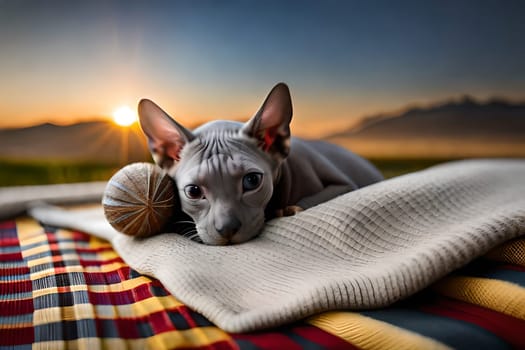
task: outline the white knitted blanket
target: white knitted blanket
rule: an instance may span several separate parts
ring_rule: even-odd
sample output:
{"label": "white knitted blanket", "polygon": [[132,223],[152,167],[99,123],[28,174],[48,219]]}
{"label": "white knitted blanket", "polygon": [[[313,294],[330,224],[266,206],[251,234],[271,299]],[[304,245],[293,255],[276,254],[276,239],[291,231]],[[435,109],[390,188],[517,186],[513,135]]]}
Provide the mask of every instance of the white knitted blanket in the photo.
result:
{"label": "white knitted blanket", "polygon": [[337,309],[361,309],[382,307],[409,296],[504,241],[525,233],[525,161],[494,160],[455,162],[382,182],[344,195],[294,216],[271,220],[258,238],[241,245],[217,247],[198,244],[175,234],[162,234],[142,241],[116,233],[105,222],[100,208],[95,212],[66,212],[43,208],[32,210],[37,219],[51,224],[76,228],[108,238],[127,263],[140,272],[158,278],[172,294],[225,330],[232,332],[245,332],[288,323],[322,311]]}

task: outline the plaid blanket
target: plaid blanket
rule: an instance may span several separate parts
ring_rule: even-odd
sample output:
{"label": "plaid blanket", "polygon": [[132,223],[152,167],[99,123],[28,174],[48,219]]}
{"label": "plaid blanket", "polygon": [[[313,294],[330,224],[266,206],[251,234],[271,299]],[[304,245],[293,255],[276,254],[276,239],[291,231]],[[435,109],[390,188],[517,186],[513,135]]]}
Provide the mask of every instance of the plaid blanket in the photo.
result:
{"label": "plaid blanket", "polygon": [[189,309],[166,291],[159,281],[139,274],[124,263],[108,242],[81,232],[43,227],[31,219],[21,218],[0,223],[0,349],[53,348],[111,348],[162,349],[185,348],[230,349],[368,349],[389,348],[406,349],[439,348],[525,348],[525,238],[510,241],[418,294],[389,308],[360,312],[340,311],[321,314],[291,325],[256,333],[229,334],[216,327],[202,316]]}

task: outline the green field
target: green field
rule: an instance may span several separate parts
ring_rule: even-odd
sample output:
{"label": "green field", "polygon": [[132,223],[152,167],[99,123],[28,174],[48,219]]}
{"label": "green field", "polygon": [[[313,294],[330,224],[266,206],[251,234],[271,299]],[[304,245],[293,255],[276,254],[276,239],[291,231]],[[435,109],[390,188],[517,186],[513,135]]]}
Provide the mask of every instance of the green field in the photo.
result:
{"label": "green field", "polygon": [[[80,162],[76,163],[55,161],[51,162],[37,161],[24,161],[0,160],[0,187],[11,186],[65,183],[95,181],[107,181],[120,167],[119,165],[87,163]],[[379,168],[386,178],[388,178],[423,169],[436,164],[446,161],[445,159],[372,159],[371,161]]]}
{"label": "green field", "polygon": [[54,161],[50,162],[38,161],[22,161],[0,160],[0,186],[10,186],[33,185],[97,181],[103,181],[107,180],[118,170],[119,166],[113,165],[78,162],[79,163]]}
{"label": "green field", "polygon": [[397,159],[377,159],[373,159],[373,158],[369,160],[384,174],[385,178],[390,178],[412,172],[422,170],[429,167],[451,160],[451,159],[432,158],[426,159],[409,158]]}

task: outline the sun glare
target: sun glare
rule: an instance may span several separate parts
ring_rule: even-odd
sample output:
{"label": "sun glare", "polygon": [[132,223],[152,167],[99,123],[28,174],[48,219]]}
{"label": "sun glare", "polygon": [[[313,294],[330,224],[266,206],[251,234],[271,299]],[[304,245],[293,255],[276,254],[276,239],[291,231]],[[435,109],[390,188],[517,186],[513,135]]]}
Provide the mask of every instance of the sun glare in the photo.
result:
{"label": "sun glare", "polygon": [[118,125],[125,127],[127,127],[131,125],[137,121],[137,113],[127,106],[122,106],[118,108],[113,112],[113,121]]}

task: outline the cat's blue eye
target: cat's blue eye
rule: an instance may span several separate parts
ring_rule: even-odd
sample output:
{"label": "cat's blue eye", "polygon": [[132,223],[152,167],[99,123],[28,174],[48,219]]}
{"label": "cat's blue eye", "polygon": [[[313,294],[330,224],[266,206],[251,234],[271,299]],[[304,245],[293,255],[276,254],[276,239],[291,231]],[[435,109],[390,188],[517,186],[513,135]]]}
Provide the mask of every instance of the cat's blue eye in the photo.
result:
{"label": "cat's blue eye", "polygon": [[203,198],[203,193],[200,187],[196,185],[187,185],[184,189],[185,194],[187,198],[192,199],[199,199]]}
{"label": "cat's blue eye", "polygon": [[257,189],[260,185],[262,181],[263,175],[260,173],[253,172],[248,174],[243,177],[242,186],[243,184],[243,190],[244,192],[251,191]]}

